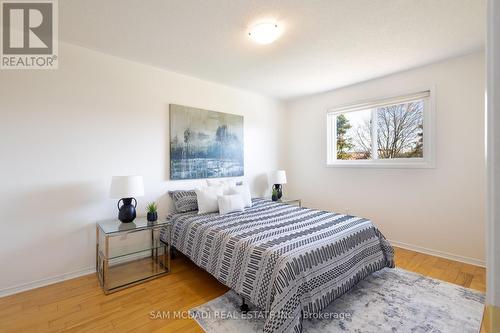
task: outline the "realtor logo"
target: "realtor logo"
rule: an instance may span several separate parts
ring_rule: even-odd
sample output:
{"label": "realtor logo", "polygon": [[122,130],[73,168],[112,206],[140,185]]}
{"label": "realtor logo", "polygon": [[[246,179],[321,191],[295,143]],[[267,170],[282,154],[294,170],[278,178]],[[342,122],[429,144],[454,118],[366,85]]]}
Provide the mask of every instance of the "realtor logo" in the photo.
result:
{"label": "realtor logo", "polygon": [[33,0],[29,1],[17,0],[4,0],[0,2],[1,8],[1,56],[0,69],[56,69],[58,64],[58,45],[57,4],[56,0]]}

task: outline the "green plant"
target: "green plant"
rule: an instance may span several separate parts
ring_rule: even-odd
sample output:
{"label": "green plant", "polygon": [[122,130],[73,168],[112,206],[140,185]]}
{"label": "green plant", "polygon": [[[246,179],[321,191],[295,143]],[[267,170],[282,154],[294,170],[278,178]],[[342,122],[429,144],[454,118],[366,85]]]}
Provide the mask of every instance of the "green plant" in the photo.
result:
{"label": "green plant", "polygon": [[150,213],[156,213],[157,211],[157,204],[154,202],[152,202],[147,205],[147,212]]}

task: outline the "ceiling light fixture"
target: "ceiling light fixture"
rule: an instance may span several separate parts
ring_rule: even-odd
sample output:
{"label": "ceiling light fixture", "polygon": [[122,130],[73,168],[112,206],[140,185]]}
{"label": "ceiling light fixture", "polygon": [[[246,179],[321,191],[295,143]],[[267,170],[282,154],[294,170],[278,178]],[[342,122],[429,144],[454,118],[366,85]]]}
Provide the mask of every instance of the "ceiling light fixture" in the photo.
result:
{"label": "ceiling light fixture", "polygon": [[280,35],[280,29],[277,23],[260,23],[251,27],[250,31],[248,33],[249,37],[259,44],[269,44],[275,41]]}

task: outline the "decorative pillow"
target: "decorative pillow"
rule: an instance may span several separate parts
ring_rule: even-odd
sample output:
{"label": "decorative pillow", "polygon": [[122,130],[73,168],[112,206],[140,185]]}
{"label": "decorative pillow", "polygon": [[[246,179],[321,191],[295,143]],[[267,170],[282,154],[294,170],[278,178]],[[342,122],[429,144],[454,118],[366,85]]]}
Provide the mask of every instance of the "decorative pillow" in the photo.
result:
{"label": "decorative pillow", "polygon": [[198,210],[197,198],[196,194],[194,190],[178,190],[176,191],[170,191],[168,192],[173,202],[176,213],[181,213]]}
{"label": "decorative pillow", "polygon": [[231,195],[226,195],[218,196],[218,202],[219,214],[222,215],[234,212],[243,212],[244,210],[244,203],[243,198],[241,194],[235,194]]}
{"label": "decorative pillow", "polygon": [[213,186],[211,187],[207,187],[195,190],[197,198],[198,210],[198,214],[202,214],[215,212],[219,211],[217,197],[223,195],[223,191],[222,187],[217,187]]}
{"label": "decorative pillow", "polygon": [[233,186],[228,189],[225,194],[232,195],[236,194],[240,194],[242,197],[244,204],[245,208],[252,207],[252,200],[250,190],[248,185],[244,184],[243,185]]}

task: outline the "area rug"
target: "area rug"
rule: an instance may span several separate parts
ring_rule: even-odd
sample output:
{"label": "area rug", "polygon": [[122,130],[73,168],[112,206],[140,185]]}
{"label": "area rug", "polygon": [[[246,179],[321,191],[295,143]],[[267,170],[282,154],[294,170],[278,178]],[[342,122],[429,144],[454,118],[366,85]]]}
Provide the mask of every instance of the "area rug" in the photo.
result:
{"label": "area rug", "polygon": [[[303,331],[307,333],[332,332],[472,332],[477,333],[480,326],[484,304],[484,294],[472,290],[400,269],[386,268],[373,274],[362,281],[347,293],[335,301],[323,311],[319,318],[306,319],[303,323]],[[233,290],[200,306],[190,310],[190,314],[207,333],[221,333],[238,332],[243,333],[262,332],[266,315],[251,305],[248,314],[243,314],[238,310],[242,300]]]}

